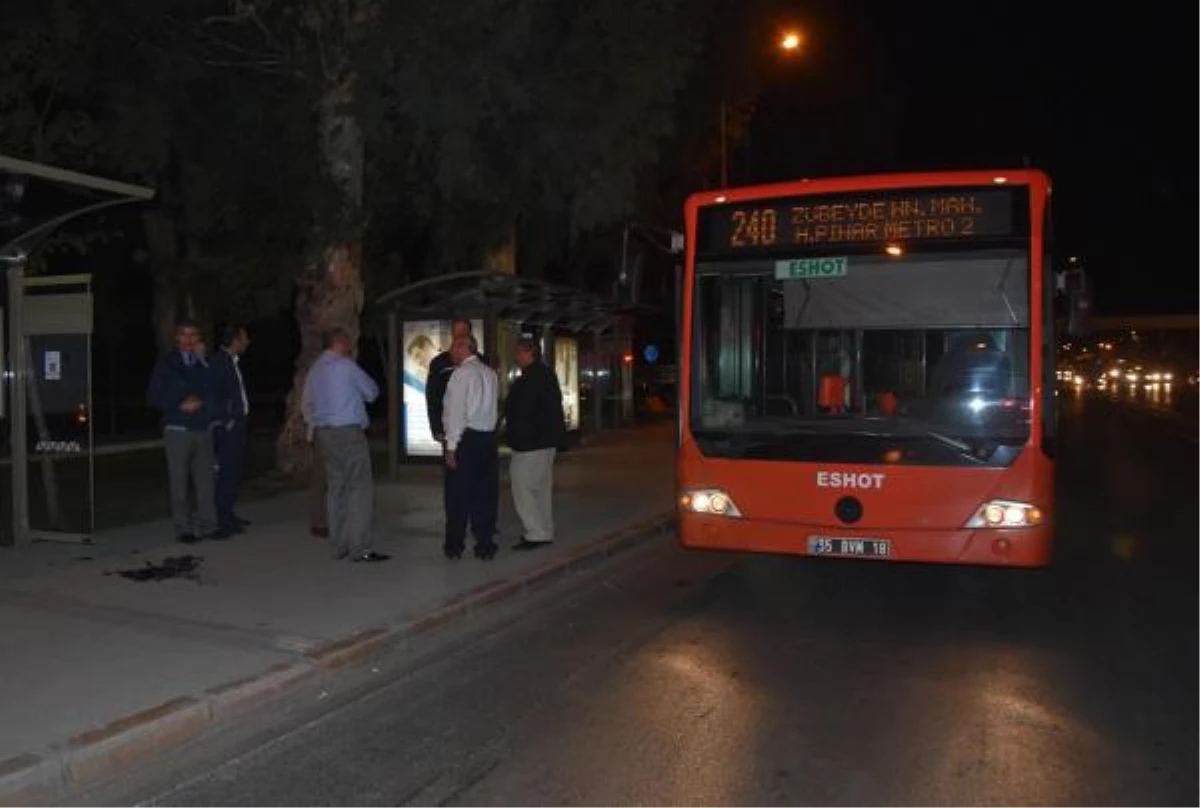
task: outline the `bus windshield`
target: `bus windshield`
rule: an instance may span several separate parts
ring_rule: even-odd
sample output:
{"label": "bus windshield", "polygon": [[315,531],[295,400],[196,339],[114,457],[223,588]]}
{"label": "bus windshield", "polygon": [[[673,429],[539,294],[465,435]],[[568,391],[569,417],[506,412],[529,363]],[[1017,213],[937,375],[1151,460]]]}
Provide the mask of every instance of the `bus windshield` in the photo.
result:
{"label": "bus windshield", "polygon": [[1004,466],[1012,463],[1030,437],[1030,268],[1028,247],[962,248],[944,250],[843,255],[797,253],[701,261],[695,265],[690,429],[704,455],[733,458],[891,464]]}

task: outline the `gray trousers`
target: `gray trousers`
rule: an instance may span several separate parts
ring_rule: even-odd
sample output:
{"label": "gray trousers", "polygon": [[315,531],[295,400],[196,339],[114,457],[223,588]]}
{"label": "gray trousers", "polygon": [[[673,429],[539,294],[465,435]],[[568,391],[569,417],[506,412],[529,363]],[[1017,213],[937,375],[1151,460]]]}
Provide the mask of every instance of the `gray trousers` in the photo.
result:
{"label": "gray trousers", "polygon": [[319,454],[324,466],[327,489],[327,514],[330,532],[332,554],[337,557],[347,552],[353,555],[364,553],[372,548],[373,481],[369,447],[364,431],[358,427],[319,428],[316,433]]}
{"label": "gray trousers", "polygon": [[551,542],[554,536],[552,493],[553,487],[553,466],[557,449],[548,448],[528,452],[513,451],[510,461],[509,472],[514,505],[524,528],[524,539],[530,542]]}
{"label": "gray trousers", "polygon": [[[188,534],[202,537],[217,530],[214,493],[214,456],[213,437],[211,431],[194,431],[178,429],[165,429],[164,442],[168,468],[171,511],[177,537]],[[196,512],[192,511],[189,494],[194,485]]]}

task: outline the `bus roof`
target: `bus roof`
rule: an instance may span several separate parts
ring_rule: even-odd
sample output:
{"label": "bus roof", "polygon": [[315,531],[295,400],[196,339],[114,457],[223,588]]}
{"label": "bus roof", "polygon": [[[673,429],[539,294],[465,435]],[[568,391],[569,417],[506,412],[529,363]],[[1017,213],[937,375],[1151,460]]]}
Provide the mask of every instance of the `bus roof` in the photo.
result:
{"label": "bus roof", "polygon": [[964,170],[894,173],[794,180],[785,182],[718,189],[694,193],[687,200],[688,209],[705,205],[765,198],[811,194],[930,187],[996,185],[1026,185],[1043,188],[1048,192],[1051,184],[1048,175],[1040,169],[1023,169]]}

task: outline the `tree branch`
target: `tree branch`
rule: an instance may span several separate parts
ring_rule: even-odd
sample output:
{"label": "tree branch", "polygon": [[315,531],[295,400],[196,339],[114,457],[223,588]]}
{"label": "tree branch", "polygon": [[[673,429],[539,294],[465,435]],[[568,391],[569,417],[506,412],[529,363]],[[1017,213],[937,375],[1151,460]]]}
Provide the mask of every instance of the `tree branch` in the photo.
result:
{"label": "tree branch", "polygon": [[218,60],[201,57],[198,62],[204,66],[221,69],[230,69],[254,71],[267,75],[283,77],[291,75],[282,62],[258,61],[260,62],[248,61],[241,62],[229,60]]}

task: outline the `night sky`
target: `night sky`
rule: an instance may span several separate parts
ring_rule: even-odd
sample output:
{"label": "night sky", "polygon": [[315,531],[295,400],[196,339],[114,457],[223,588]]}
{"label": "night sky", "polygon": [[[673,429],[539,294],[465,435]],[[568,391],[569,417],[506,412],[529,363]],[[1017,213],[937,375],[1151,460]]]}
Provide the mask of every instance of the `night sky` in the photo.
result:
{"label": "night sky", "polygon": [[938,0],[904,3],[870,0],[819,0],[772,10],[779,26],[793,20],[807,34],[806,52],[790,60],[773,53],[766,63],[767,79],[748,141],[734,161],[733,183],[880,171],[1031,166],[1048,171],[1054,182],[1054,210],[1059,256],[1079,255],[1095,282],[1097,310],[1108,314],[1197,311],[1198,240],[1195,36],[1191,12],[1166,6],[1123,7],[1114,15],[1093,4],[1016,1],[977,4]]}

